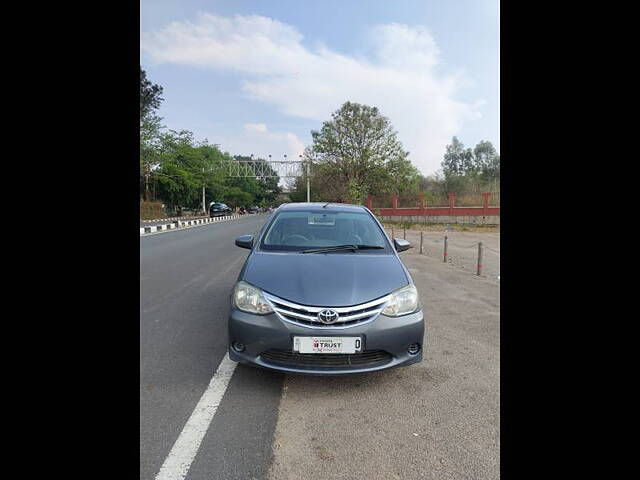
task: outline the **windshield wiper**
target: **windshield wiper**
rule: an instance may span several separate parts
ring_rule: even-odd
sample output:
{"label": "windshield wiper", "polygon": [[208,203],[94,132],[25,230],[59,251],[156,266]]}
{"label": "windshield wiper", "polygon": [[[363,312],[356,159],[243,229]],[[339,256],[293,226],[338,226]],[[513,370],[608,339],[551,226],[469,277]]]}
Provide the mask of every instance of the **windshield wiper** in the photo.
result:
{"label": "windshield wiper", "polygon": [[384,249],[384,246],[374,245],[361,245],[345,244],[347,245],[342,245],[326,247],[314,249],[303,250],[302,253],[323,253],[335,251],[349,250],[353,250],[376,249]]}

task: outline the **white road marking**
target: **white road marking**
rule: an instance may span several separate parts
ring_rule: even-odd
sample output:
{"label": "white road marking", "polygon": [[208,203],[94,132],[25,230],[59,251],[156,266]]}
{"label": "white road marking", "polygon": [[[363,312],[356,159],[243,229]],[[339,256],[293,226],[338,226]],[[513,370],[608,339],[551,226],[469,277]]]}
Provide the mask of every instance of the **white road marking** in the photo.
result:
{"label": "white road marking", "polygon": [[203,394],[155,478],[155,480],[183,480],[186,476],[203,439],[222,399],[237,364],[229,359],[228,352],[221,362],[208,387]]}

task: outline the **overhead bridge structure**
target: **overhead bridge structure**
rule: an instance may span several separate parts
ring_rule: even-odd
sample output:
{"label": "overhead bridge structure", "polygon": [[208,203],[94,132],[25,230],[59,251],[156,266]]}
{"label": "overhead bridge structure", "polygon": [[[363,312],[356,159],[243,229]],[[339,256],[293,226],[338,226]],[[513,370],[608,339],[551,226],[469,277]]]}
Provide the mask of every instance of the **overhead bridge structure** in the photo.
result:
{"label": "overhead bridge structure", "polygon": [[229,162],[227,168],[227,176],[232,177],[271,178],[277,177],[284,178],[291,178],[303,176],[305,172],[306,162],[300,161],[263,161],[249,160],[247,161],[239,161]]}
{"label": "overhead bridge structure", "polygon": [[228,177],[261,178],[273,178],[277,177],[284,178],[293,178],[305,176],[306,172],[307,194],[307,202],[310,202],[309,163],[302,161],[290,161],[286,160],[282,161],[248,160],[238,160],[233,162],[229,162],[226,168]]}

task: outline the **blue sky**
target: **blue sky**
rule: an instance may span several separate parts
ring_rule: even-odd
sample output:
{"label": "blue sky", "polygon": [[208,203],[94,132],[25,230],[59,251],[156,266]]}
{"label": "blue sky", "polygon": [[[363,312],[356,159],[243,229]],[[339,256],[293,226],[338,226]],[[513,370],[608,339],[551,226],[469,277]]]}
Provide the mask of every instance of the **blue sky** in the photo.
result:
{"label": "blue sky", "polygon": [[159,112],[168,128],[192,130],[198,139],[208,139],[230,153],[278,158],[297,156],[311,141],[310,130],[317,129],[346,100],[375,105],[390,119],[411,159],[425,175],[437,171],[446,145],[454,134],[468,147],[487,139],[499,150],[499,2],[491,0],[440,0],[352,1],[230,0],[189,1],[141,0],[141,64],[152,81],[163,86],[165,100]]}

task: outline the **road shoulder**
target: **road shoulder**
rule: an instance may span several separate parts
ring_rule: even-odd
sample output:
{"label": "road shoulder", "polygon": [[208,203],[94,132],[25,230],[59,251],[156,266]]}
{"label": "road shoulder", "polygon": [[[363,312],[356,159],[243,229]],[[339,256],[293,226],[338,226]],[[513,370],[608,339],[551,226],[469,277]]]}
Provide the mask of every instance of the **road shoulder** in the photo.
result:
{"label": "road shoulder", "polygon": [[275,436],[273,462],[269,474],[271,480],[306,478],[307,472],[322,472],[323,479],[480,478],[499,478],[499,284],[491,279],[478,277],[435,259],[410,251],[401,255],[420,292],[427,323],[427,349],[424,362],[409,367],[370,374],[331,378],[288,375],[285,380]]}

